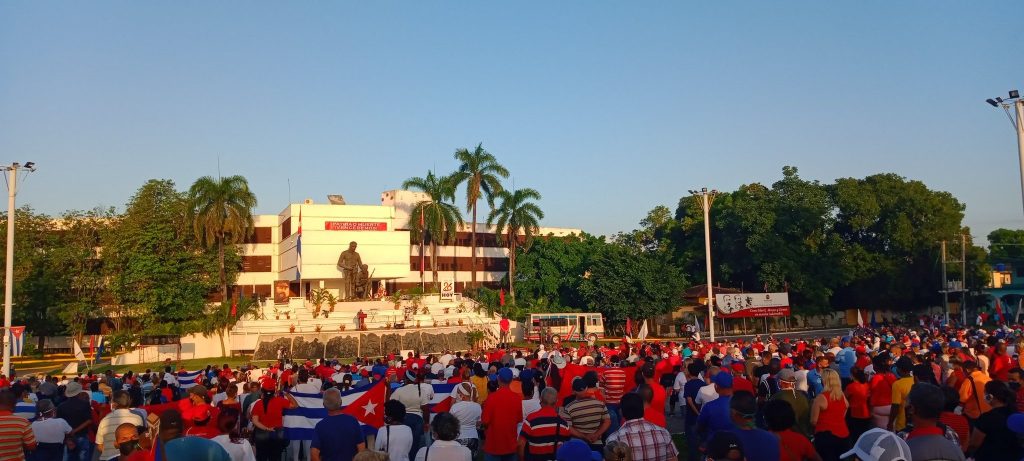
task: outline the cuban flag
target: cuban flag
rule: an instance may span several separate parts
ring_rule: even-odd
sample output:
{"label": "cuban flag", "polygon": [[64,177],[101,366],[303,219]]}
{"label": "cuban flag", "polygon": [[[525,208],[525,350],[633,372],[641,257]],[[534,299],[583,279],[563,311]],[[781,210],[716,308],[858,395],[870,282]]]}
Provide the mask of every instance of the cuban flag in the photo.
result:
{"label": "cuban flag", "polygon": [[[356,388],[342,393],[342,412],[356,418],[361,424],[365,435],[376,434],[377,430],[384,425],[384,404],[387,398],[387,388],[385,382],[380,381],[370,385]],[[313,431],[317,423],[327,416],[327,411],[323,406],[323,394],[291,393],[299,405],[297,408],[283,410],[283,424],[286,436],[291,440],[312,440]]]}
{"label": "cuban flag", "polygon": [[296,273],[295,280],[301,281],[302,253],[302,211],[300,205],[299,215],[299,219],[296,242]]}
{"label": "cuban flag", "polygon": [[[451,406],[455,403],[454,391],[458,384],[432,384],[434,396],[428,404],[429,412],[436,414],[450,411]],[[402,383],[391,383],[392,391],[401,387]]]}
{"label": "cuban flag", "polygon": [[179,383],[179,387],[183,389],[188,389],[198,384],[198,380],[203,371],[204,370],[199,370],[195,371],[187,371],[177,372],[177,378]]}
{"label": "cuban flag", "polygon": [[11,356],[18,356],[22,355],[25,334],[24,336],[25,327],[23,326],[10,327],[10,332]]}

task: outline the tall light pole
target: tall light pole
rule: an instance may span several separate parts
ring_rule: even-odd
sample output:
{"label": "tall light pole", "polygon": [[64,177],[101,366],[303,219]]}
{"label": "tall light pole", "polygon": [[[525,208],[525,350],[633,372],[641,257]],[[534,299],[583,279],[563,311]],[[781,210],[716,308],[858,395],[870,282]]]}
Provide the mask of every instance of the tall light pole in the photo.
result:
{"label": "tall light pole", "polygon": [[[988,99],[985,101],[994,107],[1002,107],[1010,121],[1017,135],[1022,198],[1022,206],[1024,206],[1024,101],[1020,97],[1018,90],[1011,90],[1008,94],[1008,99],[997,97],[993,99]],[[1014,106],[1015,117],[1011,114],[1010,109],[1010,105]]]}
{"label": "tall light pole", "polygon": [[712,283],[711,249],[710,240],[710,222],[709,217],[710,209],[714,199],[718,194],[717,190],[709,190],[705,187],[698,191],[694,190],[688,191],[695,197],[700,197],[700,202],[703,210],[706,262],[706,285],[707,303],[709,323],[709,335],[711,342],[715,341],[714,308],[714,301]]}
{"label": "tall light pole", "polygon": [[15,200],[17,192],[17,176],[20,171],[30,172],[35,171],[35,162],[27,162],[23,165],[15,162],[9,165],[0,167],[7,171],[8,201],[6,262],[5,281],[4,319],[3,340],[3,355],[2,374],[10,379],[11,349],[10,332],[12,324],[13,278],[15,216]]}

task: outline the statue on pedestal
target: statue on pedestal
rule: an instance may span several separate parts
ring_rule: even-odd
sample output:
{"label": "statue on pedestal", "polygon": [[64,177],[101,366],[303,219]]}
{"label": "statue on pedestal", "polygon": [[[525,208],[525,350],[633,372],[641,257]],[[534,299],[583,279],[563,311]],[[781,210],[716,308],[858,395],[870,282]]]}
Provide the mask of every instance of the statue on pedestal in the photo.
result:
{"label": "statue on pedestal", "polygon": [[355,297],[360,300],[368,298],[370,286],[369,285],[369,275],[368,265],[362,264],[355,283]]}
{"label": "statue on pedestal", "polygon": [[337,266],[342,273],[343,281],[345,288],[343,299],[348,300],[356,299],[356,288],[358,279],[363,266],[360,255],[356,252],[357,242],[350,242],[348,250],[344,251],[340,254]]}

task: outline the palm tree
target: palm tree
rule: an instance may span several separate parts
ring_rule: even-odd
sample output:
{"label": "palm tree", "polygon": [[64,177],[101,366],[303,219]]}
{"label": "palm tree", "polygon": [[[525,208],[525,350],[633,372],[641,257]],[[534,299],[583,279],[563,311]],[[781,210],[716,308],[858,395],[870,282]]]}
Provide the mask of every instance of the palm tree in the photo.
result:
{"label": "palm tree", "polygon": [[467,211],[471,211],[472,215],[471,242],[471,285],[475,286],[477,281],[476,246],[476,237],[478,202],[482,195],[493,209],[493,199],[495,194],[500,193],[503,189],[499,178],[506,178],[510,175],[506,168],[499,164],[494,156],[482,148],[482,142],[471,152],[465,148],[457,149],[453,157],[461,163],[458,169],[451,177],[456,188],[465,181],[466,189]]}
{"label": "palm tree", "polygon": [[455,187],[450,177],[438,177],[430,170],[425,178],[417,177],[407,179],[402,185],[402,189],[425,192],[430,198],[416,203],[411,212],[408,225],[414,238],[419,238],[425,235],[429,235],[431,248],[431,262],[433,282],[436,286],[438,282],[437,257],[437,247],[439,241],[445,242],[456,237],[457,228],[465,224],[458,207],[445,200],[455,201]]}
{"label": "palm tree", "polygon": [[223,303],[229,303],[225,264],[225,246],[239,244],[254,231],[253,210],[257,203],[256,197],[250,190],[247,181],[243,176],[236,175],[220,178],[205,176],[197,179],[189,191],[189,212],[195,234],[202,244],[208,248],[216,247],[219,260],[219,278]]}
{"label": "palm tree", "polygon": [[499,242],[504,242],[509,250],[509,269],[508,274],[510,299],[514,304],[515,296],[514,288],[516,251],[519,244],[518,238],[521,234],[524,239],[522,247],[527,250],[532,244],[534,237],[539,230],[539,221],[544,218],[544,214],[537,204],[530,200],[541,200],[541,195],[536,190],[528,188],[511,191],[505,190],[497,194],[498,205],[492,209],[488,216],[487,221],[488,226],[494,225],[496,237]]}

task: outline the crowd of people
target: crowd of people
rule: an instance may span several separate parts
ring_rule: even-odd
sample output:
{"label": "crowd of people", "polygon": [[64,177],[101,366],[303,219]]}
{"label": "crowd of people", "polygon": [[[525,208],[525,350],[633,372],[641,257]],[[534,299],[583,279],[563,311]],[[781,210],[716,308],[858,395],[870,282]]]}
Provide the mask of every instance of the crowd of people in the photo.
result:
{"label": "crowd of people", "polygon": [[[705,340],[543,345],[535,348],[495,347],[484,350],[388,356],[345,363],[320,357],[300,362],[280,360],[261,368],[251,364],[234,370],[226,364],[189,374],[168,362],[163,370],[94,375],[0,378],[0,460],[98,460],[333,461],[337,460],[448,461],[492,460],[509,461],[576,460],[655,461],[677,460],[834,461],[1021,460],[1024,456],[1024,401],[1022,331],[1003,326],[990,330],[934,325],[916,328],[855,329],[845,336],[807,339],[770,337],[714,342]],[[345,409],[349,394],[386,381],[387,402],[366,412],[383,412],[383,425],[371,432]],[[326,413],[307,436],[290,439],[284,416],[301,405],[297,396],[318,396]],[[437,383],[451,389],[448,402],[440,409],[435,393]],[[668,426],[686,443],[681,454]]]}

